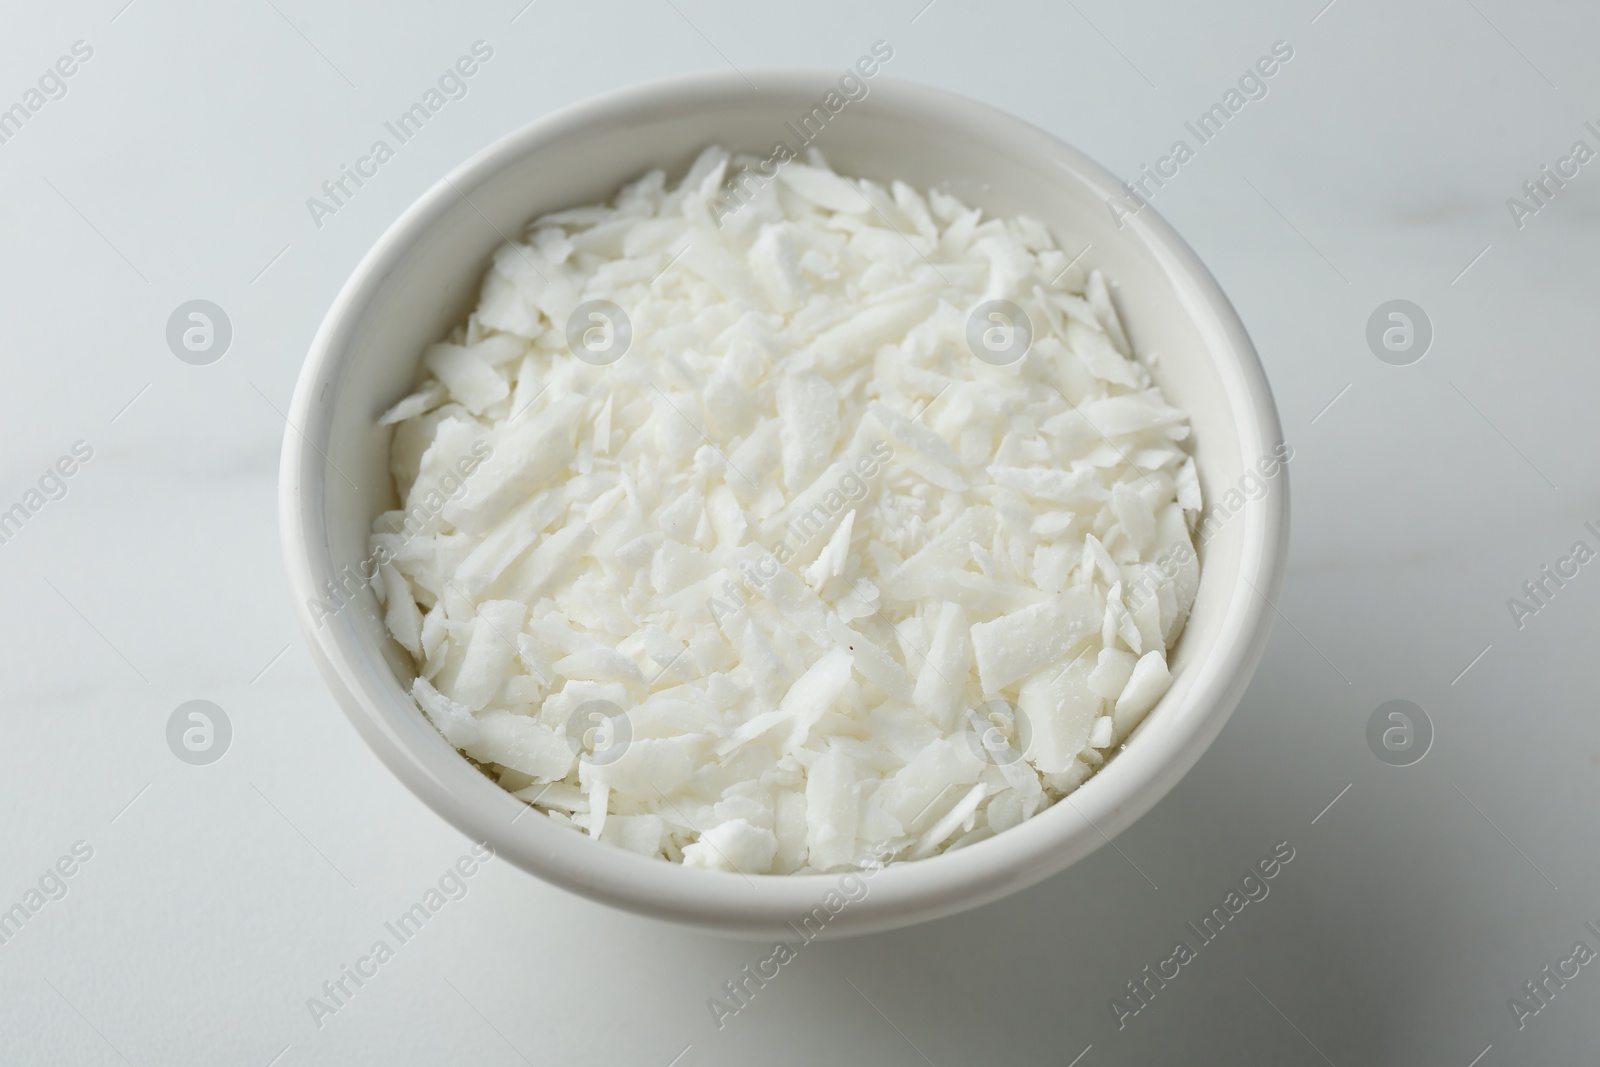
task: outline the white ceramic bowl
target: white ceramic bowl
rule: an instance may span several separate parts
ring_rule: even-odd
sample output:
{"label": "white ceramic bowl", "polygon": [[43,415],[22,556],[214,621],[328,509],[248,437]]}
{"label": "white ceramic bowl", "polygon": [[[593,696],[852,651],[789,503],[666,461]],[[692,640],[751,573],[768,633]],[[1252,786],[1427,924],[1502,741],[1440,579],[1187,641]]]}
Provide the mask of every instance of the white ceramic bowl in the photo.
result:
{"label": "white ceramic bowl", "polygon": [[[735,936],[795,936],[786,924],[814,911],[840,880],[834,875],[744,877],[651,860],[593,841],[532,814],[444,742],[407,695],[412,664],[385,634],[369,592],[329,619],[309,606],[344,572],[365,559],[371,520],[395,501],[386,463],[387,435],[373,420],[411,386],[421,351],[466,316],[496,247],[542,212],[602,200],[651,167],[681,172],[708,143],[767,155],[791,121],[820,103],[839,76],[831,71],[762,71],[756,93],[736,74],[699,74],[615,92],[546,117],[495,142],[428,191],[382,236],[335,300],[310,350],[294,398],[281,466],[281,529],[290,583],[313,654],[349,719],[391,770],[427,803],[471,838],[490,843],[501,857],[567,890],[626,909]],[[1196,460],[1209,504],[1282,441],[1271,393],[1246,332],[1215,281],[1180,238],[1148,207],[1118,229],[1106,204],[1121,191],[1110,173],[1061,141],[1004,113],[942,91],[890,80],[879,74],[865,100],[849,103],[816,142],[841,173],[944,190],[992,213],[1033,215],[1049,225],[1070,255],[1093,242],[1083,262],[1107,273],[1138,352],[1159,354],[1153,372],[1170,400],[1192,416]],[[1175,682],[1124,749],[1065,802],[995,837],[951,853],[883,868],[826,925],[828,935],[863,933],[931,919],[995,900],[1045,878],[1087,855],[1147,811],[1192,767],[1231,714],[1264,650],[1287,551],[1287,475],[1279,474],[1266,495],[1230,517],[1203,548],[1202,578],[1192,615],[1172,657]]]}

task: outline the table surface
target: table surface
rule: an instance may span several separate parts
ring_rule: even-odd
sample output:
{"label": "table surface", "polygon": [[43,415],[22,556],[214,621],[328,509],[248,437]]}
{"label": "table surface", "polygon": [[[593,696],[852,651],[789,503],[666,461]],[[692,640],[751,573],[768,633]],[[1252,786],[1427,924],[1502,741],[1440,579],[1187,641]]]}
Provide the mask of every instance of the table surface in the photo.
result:
{"label": "table surface", "polygon": [[[9,1064],[877,1064],[1483,1064],[1572,1062],[1600,1038],[1600,976],[1576,943],[1600,950],[1596,812],[1600,758],[1594,679],[1600,566],[1585,566],[1517,619],[1507,602],[1600,528],[1593,246],[1600,217],[1600,175],[1574,143],[1600,149],[1600,78],[1587,55],[1600,23],[1592,4],[1438,0],[1397,9],[1360,0],[1226,3],[773,2],[754,10],[727,0],[316,4],[303,0],[99,0],[67,5],[31,0],[0,11],[0,108],[24,97],[61,56],[93,51],[0,149],[0,343],[16,379],[0,396],[0,507],[35,511],[0,550],[0,645],[10,672],[0,759],[0,906],[43,904],[0,949],[0,1059]],[[307,1005],[470,846],[382,768],[335,707],[298,636],[280,562],[274,484],[287,400],[319,318],[361,255],[404,207],[451,166],[505,131],[599,91],[690,70],[805,65],[842,70],[880,38],[896,49],[889,73],[959,91],[1037,123],[1129,177],[1157,161],[1280,40],[1294,55],[1152,198],[1222,281],[1261,350],[1295,454],[1293,556],[1268,654],[1235,716],[1192,773],[1143,820],[1073,869],[990,907],[898,932],[810,947],[720,1031],[705,1002],[761,950],[606,910],[494,862],[333,1014],[316,1019]],[[305,202],[479,39],[495,50],[469,87],[332,216],[313,221]],[[1227,929],[1121,1025],[1112,1005],[1280,841],[1295,857]],[[176,360],[164,338],[172,310],[194,298],[216,302],[233,325],[230,351],[207,367]],[[176,707],[198,698],[223,708],[233,731],[225,759],[205,767],[174,759],[165,731]],[[1420,306],[1434,333],[1425,359],[1393,366],[1368,346],[1368,318],[1395,298]],[[1367,743],[1369,718],[1391,699],[1413,702],[1435,735],[1425,759],[1397,768]],[[28,495],[73,447],[92,452],[52,500]],[[1570,175],[1532,200],[1522,186],[1550,166]]]}

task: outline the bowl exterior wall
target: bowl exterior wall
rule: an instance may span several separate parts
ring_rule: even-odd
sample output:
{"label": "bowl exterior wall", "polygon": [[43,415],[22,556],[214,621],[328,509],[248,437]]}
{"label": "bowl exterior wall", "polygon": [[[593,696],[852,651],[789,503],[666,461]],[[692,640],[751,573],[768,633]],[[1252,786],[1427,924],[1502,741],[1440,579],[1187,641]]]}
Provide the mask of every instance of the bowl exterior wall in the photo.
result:
{"label": "bowl exterior wall", "polygon": [[[779,140],[799,147],[793,121],[821,102],[838,75],[804,71],[764,71],[756,95],[737,74],[696,75],[612,93],[517,130],[463,164],[417,201],[377,243],[339,294],[313,343],[295,394],[281,465],[280,516],[286,563],[299,617],[318,665],[350,720],[384,762],[421,798],[470,837],[489,843],[502,858],[569,890],[618,907],[732,936],[787,939],[838,883],[839,876],[735,876],[653,861],[601,845],[534,816],[453,750],[424,718],[403,688],[414,668],[387,636],[369,590],[329,595],[359,585],[372,519],[395,503],[387,462],[388,435],[374,420],[415,383],[421,350],[465,317],[495,250],[544,212],[602,200],[649,169],[661,167],[673,178],[711,143],[768,157]],[[1032,216],[1047,224],[1064,250],[1107,275],[1134,344],[1170,400],[1191,414],[1195,457],[1209,505],[1219,500],[1283,442],[1270,391],[1246,331],[1215,281],[1177,235],[1148,206],[1131,216],[1119,181],[1087,157],[1034,127],[963,97],[879,76],[867,96],[833,116],[814,144],[842,174],[941,189],[991,214]],[[871,873],[867,892],[829,919],[823,936],[859,934],[932,919],[991,901],[1057,873],[1139,818],[1188,771],[1226,723],[1264,651],[1288,549],[1288,472],[1280,471],[1263,494],[1217,523],[1201,548],[1202,580],[1193,613],[1171,657],[1175,683],[1118,755],[1069,798],[1003,834],[957,851]]]}

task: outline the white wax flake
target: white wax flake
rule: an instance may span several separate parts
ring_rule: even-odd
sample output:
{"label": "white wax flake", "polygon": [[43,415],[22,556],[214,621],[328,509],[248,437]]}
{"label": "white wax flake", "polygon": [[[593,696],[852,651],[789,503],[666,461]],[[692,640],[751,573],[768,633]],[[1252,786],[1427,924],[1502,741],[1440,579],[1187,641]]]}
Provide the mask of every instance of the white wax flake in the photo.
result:
{"label": "white wax flake", "polygon": [[809,768],[805,793],[807,805],[807,845],[810,864],[814,869],[824,871],[848,865],[854,856],[859,802],[854,761],[837,751],[830,751],[816,759]]}
{"label": "white wax flake", "polygon": [[1153,650],[1138,660],[1125,687],[1116,702],[1115,711],[1118,732],[1124,736],[1134,728],[1167,690],[1172,680],[1163,653]]}
{"label": "white wax flake", "polygon": [[414,657],[422,656],[421,630],[422,626],[422,616],[415,601],[409,584],[393,564],[384,564],[381,569],[386,607],[385,623],[391,635]]}
{"label": "white wax flake", "polygon": [[1095,749],[1104,749],[1111,744],[1113,737],[1113,721],[1111,716],[1100,716],[1094,723],[1090,731],[1088,742],[1088,746]]}
{"label": "white wax flake", "polygon": [[781,427],[784,480],[792,493],[809,485],[830,461],[840,428],[837,393],[831,383],[816,373],[787,374],[777,387],[777,404]]}
{"label": "white wax flake", "polygon": [[475,743],[464,747],[465,751],[480,761],[496,763],[519,771],[541,782],[560,780],[567,775],[574,763],[574,754],[570,746],[551,729],[532,718],[504,710],[490,710],[478,716],[482,737]]}
{"label": "white wax flake", "polygon": [[[719,746],[717,755],[725,757],[784,723],[789,723],[791,729],[805,735],[843,690],[850,677],[850,664],[848,653],[835,649],[815,663],[791,685],[776,707],[753,715],[742,722]],[[752,622],[747,624],[746,644],[756,654],[753,669],[764,669],[758,653],[772,651]],[[768,674],[775,674],[776,670],[768,668]]]}
{"label": "white wax flake", "polygon": [[915,704],[931,723],[946,731],[954,726],[964,694],[965,684],[972,671],[971,647],[967,618],[960,604],[947,601],[940,606],[931,646],[919,656],[921,662],[913,695]]}
{"label": "white wax flake", "polygon": [[469,709],[444,696],[425,678],[419,676],[413,681],[412,694],[431,722],[450,743],[458,748],[463,748],[476,743],[482,734],[481,725]]}
{"label": "white wax flake", "polygon": [[447,695],[472,711],[477,711],[485,707],[498,691],[506,679],[509,665],[516,654],[516,637],[520,634],[527,611],[527,605],[519,601],[491,600],[480,604],[459,670]]}
{"label": "white wax flake", "polygon": [[509,395],[510,387],[504,376],[472,349],[450,344],[439,344],[431,347],[424,360],[424,365],[446,388],[451,396],[474,414],[481,414],[487,407]]}
{"label": "white wax flake", "polygon": [[855,670],[895,700],[909,703],[913,698],[911,683],[903,666],[893,654],[856,630],[851,629],[835,616],[830,616],[828,621],[830,637],[850,654]]}
{"label": "white wax flake", "polygon": [[1084,655],[1062,669],[1051,667],[1030,677],[1021,685],[1017,703],[1022,714],[1027,717],[1031,733],[1025,754],[1039,772],[1048,775],[1068,770],[1076,755],[1089,743],[1092,727],[1100,714],[1103,699],[1094,692],[1089,680],[1092,675]]}
{"label": "white wax flake", "polygon": [[949,468],[958,468],[962,466],[961,458],[947,442],[931,429],[877,401],[872,401],[867,409],[887,431],[901,442],[915,449],[936,463]]}
{"label": "white wax flake", "polygon": [[469,595],[479,595],[502,574],[536,539],[560,511],[560,502],[554,494],[541,493],[517,509],[474,546],[455,572],[454,581]]}
{"label": "white wax flake", "polygon": [[1088,688],[1103,699],[1115,700],[1121,693],[1131,676],[1137,657],[1131,653],[1120,649],[1107,647],[1100,650],[1095,664],[1086,681]]}
{"label": "white wax flake", "polygon": [[447,391],[443,383],[437,380],[430,380],[418,391],[397,402],[378,419],[378,425],[386,426],[411,420],[435,408],[445,400]]}
{"label": "white wax flake", "polygon": [[827,545],[805,572],[807,580],[813,587],[820,589],[828,579],[842,575],[849,553],[850,540],[853,529],[856,511],[852,509],[832,534]]}
{"label": "white wax flake", "polygon": [[[665,824],[659,815],[647,813],[638,815],[610,815],[600,836],[600,840],[648,857],[655,857],[661,849]],[[546,796],[542,801],[548,805],[553,802]],[[685,850],[685,862],[687,862],[687,850]]]}
{"label": "white wax flake", "polygon": [[1202,509],[1202,498],[1198,475],[1192,457],[1186,457],[1176,476],[1178,502],[1185,512],[1196,514]]}
{"label": "white wax flake", "polygon": [[998,694],[1018,680],[1043,668],[1062,661],[1067,653],[1097,629],[1101,615],[1088,591],[1073,589],[1043,602],[971,627],[971,635],[979,677],[985,693]]}
{"label": "white wax flake", "polygon": [[980,782],[972,787],[951,810],[919,838],[911,853],[911,858],[921,858],[931,854],[953,834],[975,812],[989,790],[987,783]]}
{"label": "white wax flake", "polygon": [[869,202],[851,181],[825,169],[794,162],[780,169],[779,174],[784,182],[802,196],[819,206],[838,212],[858,214],[872,210]]}
{"label": "white wax flake", "polygon": [[988,469],[995,484],[1044,500],[1067,504],[1085,504],[1106,499],[1108,495],[1097,471],[1088,467],[1068,471],[1043,468],[1024,468],[995,466]]}
{"label": "white wax flake", "polygon": [[759,873],[769,870],[779,842],[772,830],[755,826],[740,817],[723,822],[708,830],[682,851],[684,865],[746,873]]}
{"label": "white wax flake", "polygon": [[[471,316],[421,353],[422,380],[383,413],[398,500],[374,522],[375,592],[388,632],[418,667],[411,696],[445,741],[553,822],[643,856],[741,875],[833,872],[971,847],[1026,820],[1080,786],[1125,742],[1173,684],[1167,661],[1197,594],[1200,565],[1191,532],[1204,506],[1185,413],[1168,404],[1119,319],[1111,286],[1093,267],[1063,273],[1070,259],[1040,221],[988,218],[947,194],[839,176],[815,153],[776,169],[711,146],[675,186],[658,170],[625,187],[613,203],[574,207],[536,220],[496,252]],[[1020,306],[1033,328],[1026,358],[996,367],[968,349],[968,316],[996,298]],[[620,361],[568,350],[569,321],[580,305],[606,308],[581,325],[585,340],[630,338]]]}

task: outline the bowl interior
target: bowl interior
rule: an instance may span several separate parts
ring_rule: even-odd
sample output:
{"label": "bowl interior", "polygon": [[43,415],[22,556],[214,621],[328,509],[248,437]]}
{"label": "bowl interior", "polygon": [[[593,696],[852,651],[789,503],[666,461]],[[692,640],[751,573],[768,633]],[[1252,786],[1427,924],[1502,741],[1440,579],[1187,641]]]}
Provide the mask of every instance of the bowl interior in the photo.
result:
{"label": "bowl interior", "polygon": [[[354,722],[391,767],[443,815],[537,874],[611,903],[725,931],[763,933],[781,927],[781,915],[805,911],[829,880],[826,876],[740,878],[644,860],[531,817],[511,822],[523,806],[470,767],[428,724],[402,687],[414,673],[409,659],[385,634],[371,592],[361,591],[333,618],[310,619],[304,602],[365,560],[372,519],[396,500],[387,470],[388,435],[374,420],[415,383],[421,351],[467,315],[495,249],[544,212],[602,200],[653,166],[679,175],[709,143],[766,156],[780,140],[799,147],[792,120],[811,111],[832,85],[831,75],[767,72],[756,94],[735,75],[704,75],[602,98],[516,132],[464,165],[411,208],[366,259],[337,301],[314,345],[296,397],[284,465],[285,542],[298,603],[316,655]],[[1281,438],[1261,371],[1232,309],[1184,244],[1148,209],[1119,226],[1107,202],[1119,192],[1111,175],[1046,134],[970,101],[878,76],[868,96],[833,115],[813,144],[844,174],[946,191],[990,214],[1027,214],[1045,222],[1069,257],[1087,249],[1074,273],[1098,267],[1111,283],[1132,340],[1168,397],[1192,416],[1194,453],[1209,506]],[[1230,713],[1265,642],[1266,619],[1252,587],[1274,596],[1282,561],[1287,495],[1276,488],[1218,526],[1202,549],[1202,576],[1191,618],[1172,658],[1175,683],[1116,758],[1064,803],[999,836],[947,855],[891,867],[876,875],[872,895],[839,916],[837,928],[857,932],[935,916],[990,899],[1060,869],[1101,843],[1089,820],[1112,834],[1152,805],[1198,757]]]}

